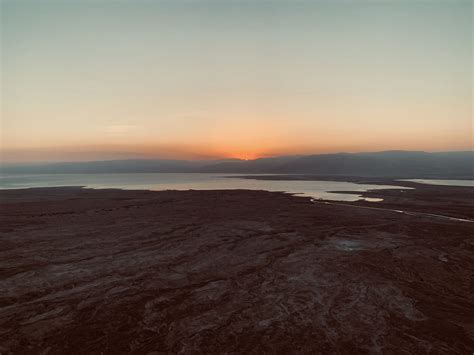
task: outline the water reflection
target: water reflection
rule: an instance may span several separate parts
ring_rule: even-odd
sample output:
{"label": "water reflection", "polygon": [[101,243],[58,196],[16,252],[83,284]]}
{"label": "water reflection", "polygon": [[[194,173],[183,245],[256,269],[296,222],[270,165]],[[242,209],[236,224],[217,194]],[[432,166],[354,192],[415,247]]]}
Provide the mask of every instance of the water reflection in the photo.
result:
{"label": "water reflection", "polygon": [[377,202],[383,200],[374,198],[363,198],[359,195],[328,192],[332,191],[345,191],[362,192],[374,189],[402,189],[398,186],[359,184],[347,182],[325,181],[305,181],[301,180],[295,181],[255,180],[238,178],[239,175],[219,174],[185,174],[163,173],[135,174],[50,174],[28,175],[11,175],[5,174],[0,176],[0,188],[5,189],[39,187],[68,186],[85,186],[91,188],[147,189],[152,190],[187,190],[192,189],[199,190],[242,189],[276,191],[295,193],[317,199],[323,199],[345,201],[353,201],[361,199],[373,202]]}

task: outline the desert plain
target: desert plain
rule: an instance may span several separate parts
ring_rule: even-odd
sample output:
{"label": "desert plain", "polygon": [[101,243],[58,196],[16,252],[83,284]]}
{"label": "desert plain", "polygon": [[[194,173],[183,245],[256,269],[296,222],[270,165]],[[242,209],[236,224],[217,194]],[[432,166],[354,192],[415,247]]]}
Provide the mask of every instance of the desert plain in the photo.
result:
{"label": "desert plain", "polygon": [[287,353],[473,354],[474,348],[474,288],[474,188],[424,185],[407,182],[398,183],[412,190],[374,190],[362,194],[368,197],[383,198],[382,202],[350,202],[318,201],[285,193],[247,190],[183,191],[97,190],[77,187],[0,190],[0,354],[34,354]]}

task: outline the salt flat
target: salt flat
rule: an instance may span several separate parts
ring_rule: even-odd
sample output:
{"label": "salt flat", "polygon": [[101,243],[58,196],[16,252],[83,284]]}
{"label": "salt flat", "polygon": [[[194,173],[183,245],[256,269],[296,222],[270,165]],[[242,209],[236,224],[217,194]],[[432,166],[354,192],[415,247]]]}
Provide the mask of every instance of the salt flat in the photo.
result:
{"label": "salt flat", "polygon": [[[261,352],[344,353],[469,353],[474,347],[472,313],[474,302],[470,280],[474,271],[474,225],[470,223],[354,207],[374,204],[352,201],[351,206],[315,204],[310,199],[276,192],[240,190],[204,191],[137,191],[84,189],[72,187],[0,191],[0,226],[0,352],[5,353],[146,353],[163,352],[184,353]],[[375,193],[385,201],[376,206],[398,209],[401,203],[413,211],[422,210],[470,218],[469,190],[451,190],[444,186],[436,196],[428,188],[408,191],[384,190]],[[465,199],[463,203],[447,203],[444,194]]]}

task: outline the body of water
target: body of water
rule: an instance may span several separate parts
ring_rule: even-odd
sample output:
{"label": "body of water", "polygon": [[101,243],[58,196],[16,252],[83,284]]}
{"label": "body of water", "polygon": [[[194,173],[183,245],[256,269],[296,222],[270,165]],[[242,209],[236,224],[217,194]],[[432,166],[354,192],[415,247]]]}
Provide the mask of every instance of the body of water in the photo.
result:
{"label": "body of water", "polygon": [[435,185],[454,186],[470,187],[474,187],[474,180],[461,180],[429,179],[404,179],[399,181],[409,181],[419,183]]}
{"label": "body of water", "polygon": [[[363,199],[360,195],[351,194],[332,193],[328,191],[351,191],[362,192],[372,189],[385,189],[389,188],[398,189],[403,189],[397,186],[358,184],[347,182],[321,181],[279,181],[243,179],[227,174],[202,174],[152,173],[138,173],[134,174],[46,174],[30,175],[6,174],[0,175],[0,189],[11,189],[41,187],[74,186],[85,186],[89,188],[109,188],[132,189],[165,190],[190,190],[243,189],[277,191],[283,191],[321,199],[345,201],[352,201]],[[364,198],[369,201],[380,201],[380,199]]]}

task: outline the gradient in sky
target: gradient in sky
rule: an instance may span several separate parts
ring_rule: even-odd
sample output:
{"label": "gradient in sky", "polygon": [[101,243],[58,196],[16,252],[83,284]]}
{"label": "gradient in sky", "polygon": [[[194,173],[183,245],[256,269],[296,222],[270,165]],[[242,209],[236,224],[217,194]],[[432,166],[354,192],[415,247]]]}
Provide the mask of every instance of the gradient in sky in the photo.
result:
{"label": "gradient in sky", "polygon": [[473,146],[472,49],[473,1],[192,1],[40,1],[2,0],[1,5],[2,112],[1,141],[4,161],[26,161],[96,159],[142,156],[190,158],[203,157],[233,157],[248,158],[286,154],[397,149],[439,151],[444,150],[471,150]]}

